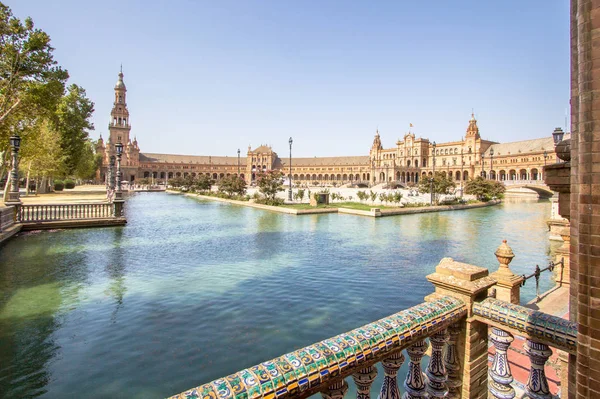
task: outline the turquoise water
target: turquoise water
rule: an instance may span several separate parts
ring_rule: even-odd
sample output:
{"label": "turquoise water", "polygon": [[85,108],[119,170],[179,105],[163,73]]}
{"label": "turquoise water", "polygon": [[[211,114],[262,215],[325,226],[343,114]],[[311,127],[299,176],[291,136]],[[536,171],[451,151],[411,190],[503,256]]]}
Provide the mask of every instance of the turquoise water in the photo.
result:
{"label": "turquoise water", "polygon": [[[84,229],[25,234],[0,247],[0,397],[92,398],[117,397],[147,398],[168,396],[418,304],[433,288],[424,278],[444,256],[496,270],[497,262],[493,253],[504,238],[517,254],[510,267],[517,273],[532,273],[536,263],[543,267],[549,260],[550,244],[545,220],[551,215],[549,202],[521,202],[465,211],[409,215],[376,219],[334,214],[297,217],[162,193],[140,193],[127,200],[127,227]],[[522,293],[523,302],[534,298],[534,284],[527,284]],[[542,291],[552,286],[548,273],[542,277]]]}

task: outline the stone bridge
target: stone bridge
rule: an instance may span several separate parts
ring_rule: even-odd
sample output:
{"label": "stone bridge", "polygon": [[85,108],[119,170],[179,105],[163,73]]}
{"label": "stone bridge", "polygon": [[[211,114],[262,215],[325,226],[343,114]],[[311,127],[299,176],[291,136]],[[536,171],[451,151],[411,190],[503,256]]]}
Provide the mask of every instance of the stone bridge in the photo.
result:
{"label": "stone bridge", "polygon": [[534,193],[540,197],[547,198],[552,197],[554,193],[542,180],[505,180],[501,181],[506,187],[506,194],[517,195],[517,196],[522,195],[524,196],[531,195]]}

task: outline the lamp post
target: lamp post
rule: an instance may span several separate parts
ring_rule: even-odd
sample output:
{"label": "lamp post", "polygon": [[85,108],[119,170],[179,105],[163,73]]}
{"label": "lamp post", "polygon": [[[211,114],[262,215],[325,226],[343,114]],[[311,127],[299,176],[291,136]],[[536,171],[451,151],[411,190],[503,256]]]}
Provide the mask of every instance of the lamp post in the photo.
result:
{"label": "lamp post", "polygon": [[238,177],[240,177],[240,151],[239,147],[237,151],[238,159]]}
{"label": "lamp post", "polygon": [[490,150],[490,173],[489,178],[492,179],[493,165],[493,160],[494,150],[492,147]]}
{"label": "lamp post", "polygon": [[564,136],[564,132],[560,127],[556,127],[558,128],[555,128],[552,134],[555,147],[560,141],[562,141]]}
{"label": "lamp post", "polygon": [[430,205],[433,205],[435,193],[434,192],[434,186],[435,166],[436,145],[436,144],[435,140],[432,144],[432,153],[433,157],[432,168],[432,176],[430,180],[430,194],[431,192],[430,199]]}
{"label": "lamp post", "polygon": [[[18,169],[18,152],[20,148],[21,137],[17,134],[13,134],[9,139],[10,144],[11,148],[12,162],[11,177],[11,185],[7,200],[5,203],[8,205],[13,205],[17,206],[21,204],[19,192]],[[19,215],[18,209],[16,214]]]}
{"label": "lamp post", "polygon": [[[116,152],[116,158],[117,162],[116,167],[116,184],[115,199],[122,199],[122,193],[121,184],[122,176],[121,165],[121,161],[123,149],[123,145],[120,141],[115,144]],[[151,172],[153,178],[155,172]]]}
{"label": "lamp post", "polygon": [[547,151],[545,150],[543,154],[544,160],[544,166],[546,166],[548,155]]}
{"label": "lamp post", "polygon": [[482,151],[481,156],[481,177],[484,178],[484,162],[485,164],[484,157],[485,159],[484,154]]}
{"label": "lamp post", "polygon": [[108,177],[108,186],[109,196],[111,195],[115,188],[115,162],[116,158],[113,154],[112,156],[111,154],[109,162]]}
{"label": "lamp post", "polygon": [[292,148],[293,140],[291,136],[289,139],[290,156],[289,159],[289,181],[288,200],[292,202]]}
{"label": "lamp post", "polygon": [[461,199],[463,196],[463,190],[464,172],[464,150],[465,149],[461,148],[461,174],[460,178],[461,190]]}

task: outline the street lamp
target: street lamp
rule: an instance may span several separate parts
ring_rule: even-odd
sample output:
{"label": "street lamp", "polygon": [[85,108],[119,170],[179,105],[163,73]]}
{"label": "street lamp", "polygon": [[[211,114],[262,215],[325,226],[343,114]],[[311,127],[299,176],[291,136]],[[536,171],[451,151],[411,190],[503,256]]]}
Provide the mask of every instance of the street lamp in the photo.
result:
{"label": "street lamp", "polygon": [[109,162],[108,177],[108,185],[109,195],[114,191],[115,187],[115,177],[114,172],[115,174],[115,166],[116,158],[113,154],[112,156],[111,154]]}
{"label": "street lamp", "polygon": [[121,182],[122,178],[121,165],[121,161],[123,149],[123,144],[119,141],[115,144],[116,152],[116,158],[117,162],[116,169],[116,183],[115,200],[122,200]]}
{"label": "street lamp", "polygon": [[292,137],[290,137],[288,142],[289,142],[290,153],[289,160],[289,181],[288,200],[292,202],[292,147],[293,141]]}
{"label": "street lamp", "polygon": [[546,164],[548,156],[546,149],[543,154],[544,160],[544,166],[546,166]]}
{"label": "street lamp", "polygon": [[430,205],[433,205],[434,195],[435,197],[434,190],[434,186],[435,166],[436,144],[435,140],[432,144],[433,161],[432,166],[432,176],[430,180]]}
{"label": "street lamp", "polygon": [[238,159],[238,177],[240,177],[240,151],[239,147],[237,151]]}
{"label": "street lamp", "polygon": [[461,148],[461,175],[460,179],[461,189],[461,199],[463,196],[463,189],[464,171],[464,150],[465,149]]}
{"label": "street lamp", "polygon": [[490,173],[489,177],[490,179],[492,178],[493,166],[493,160],[494,150],[492,147],[490,150]]}
{"label": "street lamp", "polygon": [[560,141],[562,141],[564,136],[564,132],[560,127],[556,127],[558,128],[555,128],[552,134],[555,147]]}
{"label": "street lamp", "polygon": [[[10,144],[11,148],[12,161],[11,178],[11,186],[6,203],[10,205],[17,205],[21,203],[19,196],[18,167],[18,152],[20,148],[21,137],[17,134],[13,134],[9,139]],[[17,211],[17,216],[19,213]]]}
{"label": "street lamp", "polygon": [[481,177],[484,178],[484,162],[485,164],[484,157],[485,159],[484,154],[482,151],[481,156]]}

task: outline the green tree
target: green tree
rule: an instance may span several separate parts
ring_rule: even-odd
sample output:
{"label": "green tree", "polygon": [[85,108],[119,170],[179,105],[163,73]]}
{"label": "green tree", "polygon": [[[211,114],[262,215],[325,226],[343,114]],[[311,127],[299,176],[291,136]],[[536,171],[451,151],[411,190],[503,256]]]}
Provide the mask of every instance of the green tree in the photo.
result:
{"label": "green tree", "polygon": [[270,201],[274,201],[278,192],[284,191],[283,184],[283,173],[278,170],[271,170],[264,173],[260,173],[257,178],[257,184],[261,193]]}
{"label": "green tree", "polygon": [[83,149],[81,154],[81,158],[77,162],[73,175],[78,178],[86,180],[89,179],[93,179],[102,162],[101,154],[96,154],[95,150],[95,146],[93,142],[89,139],[84,141]]}
{"label": "green tree", "polygon": [[195,182],[195,186],[196,190],[201,191],[206,191],[210,190],[214,182],[209,176],[202,174],[200,175],[199,175]]}
{"label": "green tree", "polygon": [[90,119],[94,111],[94,103],[86,97],[86,91],[81,87],[73,84],[68,87],[67,94],[61,98],[53,121],[54,127],[60,134],[61,139],[60,142],[65,155],[64,168],[64,174],[68,176],[74,175],[76,171],[80,166],[79,163],[87,163],[93,161],[93,151],[89,152],[90,145],[88,131],[95,129]]}
{"label": "green tree", "polygon": [[465,186],[465,194],[475,195],[478,200],[484,201],[488,201],[493,198],[500,198],[504,197],[505,187],[503,183],[493,180],[487,180],[480,176],[479,176],[474,179],[470,179]]}
{"label": "green tree", "polygon": [[50,36],[39,29],[35,29],[33,21],[29,17],[22,21],[14,17],[9,7],[0,1],[0,126],[6,123],[9,116],[17,112],[19,108],[32,110],[36,108],[41,109],[52,110],[64,89],[64,85],[68,77],[68,73],[59,67],[53,57],[54,48],[50,44]]}
{"label": "green tree", "polygon": [[[433,177],[433,192],[436,194],[448,194],[451,189],[455,188],[456,184],[445,175],[437,171]],[[420,179],[418,186],[418,191],[422,193],[431,193],[432,186],[430,177]]]}
{"label": "green tree", "polygon": [[237,176],[228,176],[224,178],[219,182],[219,191],[224,192],[230,196],[237,195],[243,196],[246,192],[246,184],[245,180]]}

